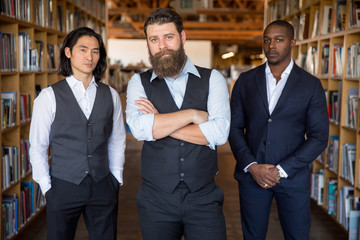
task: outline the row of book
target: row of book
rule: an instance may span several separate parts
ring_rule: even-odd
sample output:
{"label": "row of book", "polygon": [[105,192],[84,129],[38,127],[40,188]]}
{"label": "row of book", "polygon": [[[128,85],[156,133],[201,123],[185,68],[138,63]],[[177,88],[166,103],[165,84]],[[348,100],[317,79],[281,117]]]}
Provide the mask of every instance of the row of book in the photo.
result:
{"label": "row of book", "polygon": [[[341,177],[349,181],[350,184],[354,185],[355,175],[355,169],[356,149],[356,145],[351,143],[346,143],[342,145],[341,168]],[[339,136],[335,135],[331,135],[327,150],[326,167],[333,172],[336,173],[338,172],[339,158]],[[360,169],[359,172],[360,175]],[[360,184],[360,179],[359,182]]]}
{"label": "row of book", "polygon": [[30,181],[22,181],[21,184],[21,191],[19,196],[15,193],[2,193],[2,222],[2,228],[1,239],[9,239],[16,235],[20,227],[25,225],[31,218],[35,214],[35,209],[38,210],[46,204],[45,198],[42,193],[38,184],[34,184],[34,182]]}
{"label": "row of book", "polygon": [[[324,173],[323,169],[318,169],[311,175],[311,198],[320,206],[324,206],[329,214],[334,216],[338,216],[339,222],[345,229],[349,231],[348,240],[359,240],[360,236],[360,197],[354,197],[354,186],[345,186],[340,189],[339,194],[337,189],[338,185],[338,180],[335,178],[330,178],[324,179]],[[324,196],[324,188],[327,188],[327,194],[328,195]],[[325,198],[327,201],[326,207],[324,202]],[[337,213],[337,206],[339,210]]]}
{"label": "row of book", "polygon": [[349,3],[349,26],[350,28],[355,27],[360,27],[360,1],[358,0],[351,0]]}
{"label": "row of book", "polygon": [[349,88],[348,91],[347,103],[346,108],[347,109],[345,117],[345,126],[346,126],[352,129],[356,129],[358,124],[357,125],[358,119],[357,120],[358,115],[358,111],[359,93],[359,89],[357,88]]}
{"label": "row of book", "polygon": [[[308,47],[307,51],[299,54],[297,59],[295,59],[298,65],[306,70],[313,75],[317,75],[318,73],[323,76],[328,76],[329,72],[330,42],[322,42],[322,54],[323,55],[319,56],[319,52],[317,46],[312,46]],[[355,43],[350,45],[347,49],[347,58],[346,73],[346,77],[351,78],[360,78],[360,71],[359,67],[360,61],[360,43]],[[343,64],[345,56],[344,46],[343,43],[334,43],[332,47],[332,57],[331,76],[337,78],[342,77],[343,73]],[[321,72],[318,71],[319,63],[321,66]]]}
{"label": "row of book", "polygon": [[37,48],[32,49],[31,45],[31,41],[29,35],[25,32],[19,32],[19,70],[20,72],[29,71],[38,71],[40,70],[39,66],[40,62],[40,58],[39,54],[40,54]]}
{"label": "row of book", "polygon": [[28,93],[20,93],[20,123],[25,123],[30,121],[31,117],[31,100],[32,102],[31,95]]}
{"label": "row of book", "polygon": [[[17,96],[17,92],[15,91],[4,91],[2,92],[1,93],[1,130],[15,126],[16,122],[16,114]],[[29,122],[31,118],[31,95],[28,93],[20,93],[20,122],[23,123]]]}
{"label": "row of book", "polygon": [[93,12],[99,19],[104,19],[105,13],[105,3],[102,1],[90,0],[92,1],[86,0],[75,0],[75,5],[84,9],[89,12]]}
{"label": "row of book", "polygon": [[[19,32],[19,72],[30,71],[44,71],[44,55],[45,49],[44,42],[40,40],[35,40],[35,46],[33,49],[31,46],[31,40],[29,36],[26,32]],[[17,71],[16,58],[9,57],[15,55],[17,47],[16,44],[16,37],[11,33],[4,33],[0,32],[0,54],[1,70],[2,72],[11,71]],[[47,58],[47,67],[49,71],[56,71],[59,66],[59,61],[60,49],[62,45],[61,43],[55,44],[47,43],[46,48]]]}
{"label": "row of book", "polygon": [[4,33],[0,32],[0,50],[1,48],[0,55],[0,60],[1,72],[10,71],[16,71],[17,67],[16,58],[12,58],[9,56],[16,56],[16,36],[12,33]]}
{"label": "row of book", "polygon": [[1,130],[15,126],[16,122],[16,114],[17,96],[17,92],[15,91],[2,91],[1,94]]}
{"label": "row of book", "polygon": [[[31,22],[30,17],[32,13],[34,17],[34,23],[43,27],[47,27],[53,29],[55,28],[54,19],[54,11],[53,0],[32,0],[33,4],[33,13],[30,12],[30,8],[31,0],[2,0],[0,4],[0,14],[1,14],[16,18],[24,21]],[[97,27],[94,21],[89,18],[86,23],[85,16],[79,10],[74,13],[69,9],[65,9],[66,18],[64,24],[64,11],[62,5],[57,5],[56,10],[57,8],[57,30],[63,32],[69,32],[75,28],[82,26],[87,26],[97,30],[101,33],[100,29],[96,29]],[[105,3],[101,1],[92,0],[92,4],[94,11],[99,19],[104,19],[105,15]],[[85,9],[89,12],[93,12],[90,5],[87,0],[83,2],[85,3],[77,5]],[[43,6],[47,6],[46,10]]]}
{"label": "row of book", "polygon": [[6,190],[8,188],[13,184],[19,181],[20,180],[19,171],[19,151],[18,147],[14,146],[2,146],[2,190]]}
{"label": "row of book", "polygon": [[346,76],[350,78],[359,78],[360,76],[360,67],[359,69],[360,63],[360,43],[357,43],[350,45],[347,50],[347,67]]}
{"label": "row of book", "polygon": [[[6,190],[13,184],[19,181],[20,177],[18,176],[24,177],[31,172],[31,167],[29,153],[30,144],[28,139],[20,139],[20,154],[18,146],[2,146],[2,190]],[[19,162],[20,159],[20,164]]]}
{"label": "row of book", "polygon": [[[360,0],[350,0],[348,11],[347,8],[347,0],[337,0],[332,3],[331,2],[323,6],[322,10],[316,9],[314,12],[313,22],[310,22],[310,15],[308,11],[303,11],[299,14],[295,14],[292,18],[291,21],[294,26],[296,31],[295,34],[297,40],[303,40],[309,37],[313,38],[319,34],[327,34],[334,32],[345,30],[346,26],[346,15],[349,15],[348,27],[351,28],[360,26]],[[291,15],[295,12],[301,10],[305,7],[310,6],[310,1],[301,1],[297,0],[293,1],[277,0],[279,1],[273,1],[269,6],[269,13],[270,21],[283,18]],[[312,31],[310,34],[310,24],[312,24]],[[320,11],[322,11],[322,18],[320,19],[321,16]]]}
{"label": "row of book", "polygon": [[338,90],[330,90],[325,92],[327,101],[328,103],[328,113],[330,122],[331,122],[335,124],[339,124],[340,120],[341,95],[342,89],[342,83],[340,80],[338,86]]}
{"label": "row of book", "polygon": [[16,0],[2,0],[0,3],[0,14],[6,15],[12,17],[22,20],[30,22],[30,0],[24,0],[20,1]]}
{"label": "row of book", "polygon": [[341,176],[345,179],[349,181],[353,186],[354,184],[354,173],[355,169],[356,149],[356,145],[354,144],[347,143],[343,145],[342,158],[342,167]]}

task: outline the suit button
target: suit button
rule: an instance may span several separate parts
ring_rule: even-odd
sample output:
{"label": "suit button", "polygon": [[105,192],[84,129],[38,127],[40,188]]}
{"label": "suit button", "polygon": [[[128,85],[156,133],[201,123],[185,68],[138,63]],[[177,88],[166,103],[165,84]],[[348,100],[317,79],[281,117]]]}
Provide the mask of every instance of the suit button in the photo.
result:
{"label": "suit button", "polygon": [[271,123],[272,123],[272,119],[268,119],[268,122]]}
{"label": "suit button", "polygon": [[87,170],[84,172],[87,174],[89,174],[89,171]]}
{"label": "suit button", "polygon": [[91,142],[91,139],[88,139],[88,142]]}
{"label": "suit button", "polygon": [[183,162],[184,160],[184,158],[181,158],[180,161]]}
{"label": "suit button", "polygon": [[180,173],[180,176],[183,177],[184,177],[184,173]]}
{"label": "suit button", "polygon": [[184,146],[184,143],[182,142],[179,144],[182,146]]}
{"label": "suit button", "polygon": [[91,154],[88,154],[88,158],[91,158],[92,157]]}

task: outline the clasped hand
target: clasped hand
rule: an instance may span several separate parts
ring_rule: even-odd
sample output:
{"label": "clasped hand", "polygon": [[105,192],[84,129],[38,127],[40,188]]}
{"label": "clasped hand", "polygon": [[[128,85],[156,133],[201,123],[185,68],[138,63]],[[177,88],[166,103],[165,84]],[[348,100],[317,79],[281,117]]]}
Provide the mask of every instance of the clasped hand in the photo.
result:
{"label": "clasped hand", "polygon": [[280,178],[278,175],[278,168],[275,166],[271,164],[252,164],[248,169],[248,170],[251,174],[253,178],[257,183],[260,186],[265,189],[271,188],[275,186],[276,184],[280,183]]}

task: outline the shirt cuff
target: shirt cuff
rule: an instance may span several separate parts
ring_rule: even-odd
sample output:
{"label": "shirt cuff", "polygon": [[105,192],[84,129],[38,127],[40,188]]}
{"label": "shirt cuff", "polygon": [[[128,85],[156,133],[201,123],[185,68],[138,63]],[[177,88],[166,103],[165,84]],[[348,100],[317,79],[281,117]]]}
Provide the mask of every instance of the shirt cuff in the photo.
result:
{"label": "shirt cuff", "polygon": [[123,185],[123,171],[121,170],[110,170],[113,175],[118,181],[121,186]]}
{"label": "shirt cuff", "polygon": [[145,139],[145,141],[155,141],[155,139],[153,137],[152,129],[153,129],[154,118],[154,114],[143,114],[140,118],[140,126],[143,126],[144,135]]}
{"label": "shirt cuff", "polygon": [[217,138],[218,138],[224,135],[215,127],[213,126],[212,125],[211,121],[207,121],[198,125],[201,131],[209,143],[207,146],[213,150],[215,150],[215,148],[217,144]]}
{"label": "shirt cuff", "polygon": [[45,182],[39,182],[39,185],[44,196],[45,193],[46,194],[47,191],[51,189],[51,182],[43,181]]}
{"label": "shirt cuff", "polygon": [[253,162],[251,163],[244,168],[244,172],[246,173],[249,171],[247,170],[251,165],[256,164],[257,164],[257,162]]}
{"label": "shirt cuff", "polygon": [[280,165],[279,164],[276,166],[282,174],[284,176],[285,176],[286,179],[288,176],[288,175]]}

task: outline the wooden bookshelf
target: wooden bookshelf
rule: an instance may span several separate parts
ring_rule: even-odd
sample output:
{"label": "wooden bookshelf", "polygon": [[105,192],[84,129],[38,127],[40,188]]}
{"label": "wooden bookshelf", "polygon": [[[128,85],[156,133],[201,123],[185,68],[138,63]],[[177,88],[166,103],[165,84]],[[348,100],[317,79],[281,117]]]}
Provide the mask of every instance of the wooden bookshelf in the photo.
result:
{"label": "wooden bookshelf", "polygon": [[[6,125],[5,117],[10,111],[7,104],[12,103],[14,114],[13,124],[1,128],[0,146],[11,146],[15,149],[12,157],[14,161],[8,166],[8,157],[3,157],[9,150],[2,147],[2,161],[0,165],[1,192],[0,199],[2,203],[2,215],[15,216],[17,229],[13,226],[13,233],[8,236],[1,235],[0,239],[16,239],[17,235],[33,221],[45,206],[37,207],[38,201],[36,194],[36,185],[32,178],[31,169],[27,155],[28,147],[24,143],[29,137],[29,133],[33,101],[36,97],[39,90],[48,86],[63,78],[57,74],[59,50],[66,35],[69,31],[81,26],[88,26],[101,34],[105,43],[107,39],[107,19],[106,0],[25,0],[21,1],[11,0],[2,0],[0,8],[0,41],[1,45],[0,56],[1,69],[0,78],[0,88],[1,96],[5,98],[7,96],[5,92],[10,92],[15,95],[15,101],[2,100],[1,123]],[[31,211],[23,214],[24,208],[21,203],[22,193],[26,189],[25,182],[30,185],[34,192]],[[18,198],[17,204],[6,202],[10,195]],[[16,212],[6,212],[4,207],[15,206]],[[0,217],[1,232],[4,232],[3,226],[5,221]],[[53,62],[49,61],[49,54],[54,54]],[[14,51],[10,52],[11,47],[10,42],[14,45]],[[7,169],[11,169],[11,174],[7,173]],[[10,176],[10,180],[5,178]],[[9,36],[13,39],[8,40]]]}
{"label": "wooden bookshelf", "polygon": [[[356,107],[359,101],[360,72],[360,52],[350,54],[349,48],[354,45],[354,49],[358,49],[360,40],[360,19],[356,19],[360,11],[360,0],[296,0],[292,1],[276,0],[269,0],[265,5],[265,25],[277,19],[281,19],[291,22],[295,28],[297,44],[293,50],[292,57],[297,64],[318,77],[321,81],[326,92],[330,113],[330,127],[329,146],[324,152],[312,165],[312,196],[316,202],[338,222],[345,230],[349,231],[347,220],[344,220],[347,215],[342,208],[341,203],[346,202],[355,209],[360,196],[360,133],[359,114]],[[336,207],[332,214],[331,210],[334,206],[331,194],[333,186],[336,188]],[[353,197],[341,198],[347,188],[354,189]],[[355,144],[356,151],[344,151],[346,144]],[[350,63],[352,63],[352,73],[348,74]],[[337,182],[337,186],[329,185],[330,181]],[[355,55],[358,62],[349,59]],[[349,97],[349,93],[354,93],[355,97]],[[323,192],[315,193],[321,187]],[[352,166],[349,159],[355,160]],[[353,180],[350,174],[352,168],[353,174]],[[314,55],[309,57],[310,51]],[[319,172],[323,179],[319,179]],[[338,144],[338,149],[333,148]],[[350,119],[351,114],[355,115]]]}

